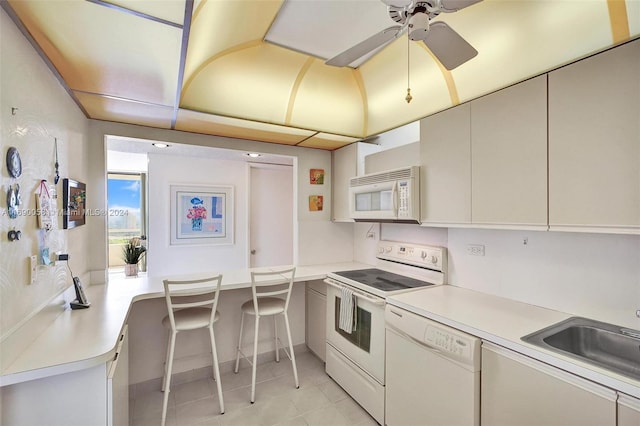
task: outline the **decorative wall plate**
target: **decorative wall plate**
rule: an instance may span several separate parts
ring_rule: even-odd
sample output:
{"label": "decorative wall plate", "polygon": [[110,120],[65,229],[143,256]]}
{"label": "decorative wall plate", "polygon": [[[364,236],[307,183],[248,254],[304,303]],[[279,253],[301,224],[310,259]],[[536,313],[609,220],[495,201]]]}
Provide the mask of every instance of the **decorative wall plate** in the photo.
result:
{"label": "decorative wall plate", "polygon": [[14,147],[10,147],[7,152],[6,159],[7,168],[9,173],[11,177],[16,178],[20,176],[22,172],[22,168],[21,159],[18,150]]}

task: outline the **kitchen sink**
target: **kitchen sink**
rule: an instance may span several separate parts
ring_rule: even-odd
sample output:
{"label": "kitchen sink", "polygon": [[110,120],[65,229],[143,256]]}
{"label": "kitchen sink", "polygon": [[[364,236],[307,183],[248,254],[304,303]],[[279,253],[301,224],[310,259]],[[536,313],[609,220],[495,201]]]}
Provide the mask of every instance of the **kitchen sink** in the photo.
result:
{"label": "kitchen sink", "polygon": [[523,341],[612,371],[635,379],[640,380],[640,331],[622,327],[581,317],[572,317],[561,322],[522,337]]}

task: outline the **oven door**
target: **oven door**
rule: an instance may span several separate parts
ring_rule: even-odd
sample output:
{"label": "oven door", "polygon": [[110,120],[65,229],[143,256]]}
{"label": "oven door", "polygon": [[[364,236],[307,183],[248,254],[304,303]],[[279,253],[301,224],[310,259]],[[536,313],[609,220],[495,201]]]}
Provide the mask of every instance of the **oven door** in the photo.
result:
{"label": "oven door", "polygon": [[327,324],[327,343],[334,347],[347,358],[374,378],[381,384],[384,385],[385,334],[384,311],[385,303],[384,299],[371,295],[367,295],[360,291],[356,292],[357,310],[357,325],[354,331],[349,334],[339,328],[341,296],[341,284],[332,279],[327,279],[327,314],[326,318]]}

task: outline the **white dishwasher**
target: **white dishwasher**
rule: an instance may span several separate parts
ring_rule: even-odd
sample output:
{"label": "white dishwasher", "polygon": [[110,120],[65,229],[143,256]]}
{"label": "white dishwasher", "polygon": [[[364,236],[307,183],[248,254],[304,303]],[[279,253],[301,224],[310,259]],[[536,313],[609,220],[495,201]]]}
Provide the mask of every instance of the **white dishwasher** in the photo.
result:
{"label": "white dishwasher", "polygon": [[386,367],[385,424],[391,426],[406,426],[415,425],[428,426],[457,425],[478,426],[480,421],[480,365],[481,343],[480,339],[439,323],[391,305],[387,305],[385,310],[386,330]]}

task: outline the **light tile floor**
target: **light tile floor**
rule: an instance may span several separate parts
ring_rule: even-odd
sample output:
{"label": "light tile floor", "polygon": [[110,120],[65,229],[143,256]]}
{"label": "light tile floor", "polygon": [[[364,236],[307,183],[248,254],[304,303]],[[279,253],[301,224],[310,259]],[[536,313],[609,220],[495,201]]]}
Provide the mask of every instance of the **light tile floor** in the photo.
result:
{"label": "light tile floor", "polygon": [[[242,368],[238,374],[230,373],[222,374],[222,384],[225,407],[225,415],[220,415],[216,385],[212,378],[204,379],[173,386],[169,398],[169,406],[167,414],[167,426],[207,425],[218,426],[238,425],[245,426],[267,426],[271,425],[286,426],[324,425],[339,426],[376,426],[377,422],[325,373],[323,363],[309,351],[296,356],[300,388],[295,388],[291,364],[285,356],[278,364],[274,361],[257,366],[256,403],[250,405],[251,377],[251,368]],[[160,390],[161,379],[138,384],[131,396],[130,407],[131,424],[135,426],[160,425],[163,394]]]}

